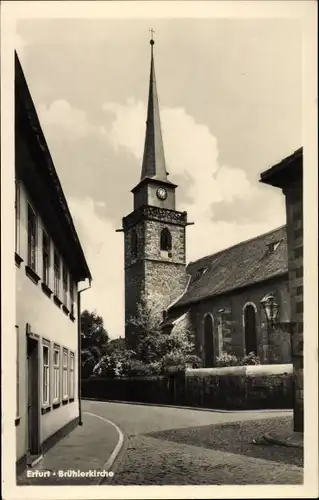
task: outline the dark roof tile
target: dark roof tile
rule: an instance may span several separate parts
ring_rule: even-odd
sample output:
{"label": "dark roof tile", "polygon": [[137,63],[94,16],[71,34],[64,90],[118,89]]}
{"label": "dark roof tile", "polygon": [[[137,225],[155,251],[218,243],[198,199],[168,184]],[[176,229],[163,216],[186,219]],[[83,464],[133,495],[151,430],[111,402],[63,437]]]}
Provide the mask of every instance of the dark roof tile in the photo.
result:
{"label": "dark roof tile", "polygon": [[287,255],[287,244],[286,225],[270,232],[240,243],[211,255],[202,258],[190,263],[187,267],[187,271],[191,276],[188,287],[184,294],[172,307],[173,308],[202,300],[209,297],[223,294],[232,290],[257,283],[288,272]]}

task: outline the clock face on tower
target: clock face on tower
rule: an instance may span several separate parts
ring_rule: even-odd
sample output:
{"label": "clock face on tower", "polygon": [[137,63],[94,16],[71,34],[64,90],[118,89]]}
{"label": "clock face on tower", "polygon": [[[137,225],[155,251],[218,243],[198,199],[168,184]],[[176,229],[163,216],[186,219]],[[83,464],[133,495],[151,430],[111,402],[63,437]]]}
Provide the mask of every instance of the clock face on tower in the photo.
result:
{"label": "clock face on tower", "polygon": [[165,188],[161,187],[159,188],[158,188],[156,193],[158,198],[161,200],[165,200],[167,197],[167,190]]}

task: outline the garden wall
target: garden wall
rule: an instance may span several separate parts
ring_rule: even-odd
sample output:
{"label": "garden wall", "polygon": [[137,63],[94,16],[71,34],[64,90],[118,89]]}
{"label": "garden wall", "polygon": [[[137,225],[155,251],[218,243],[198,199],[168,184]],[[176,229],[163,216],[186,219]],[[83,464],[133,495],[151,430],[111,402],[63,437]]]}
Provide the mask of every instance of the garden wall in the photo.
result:
{"label": "garden wall", "polygon": [[223,368],[189,369],[184,372],[173,373],[162,376],[126,378],[120,379],[93,378],[82,381],[82,398],[94,399],[176,405],[235,410],[292,408],[292,364],[287,365],[266,365],[229,367]]}

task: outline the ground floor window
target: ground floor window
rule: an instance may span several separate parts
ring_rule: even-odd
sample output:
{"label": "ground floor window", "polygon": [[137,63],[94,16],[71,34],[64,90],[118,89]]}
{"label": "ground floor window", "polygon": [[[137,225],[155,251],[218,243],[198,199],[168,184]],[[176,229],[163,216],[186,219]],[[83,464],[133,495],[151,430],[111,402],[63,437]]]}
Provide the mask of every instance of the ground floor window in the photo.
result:
{"label": "ground floor window", "polygon": [[54,346],[53,357],[53,399],[54,403],[59,402],[60,398],[60,347],[58,346]]}
{"label": "ground floor window", "polygon": [[71,399],[74,398],[74,387],[75,383],[74,374],[75,376],[74,367],[74,353],[70,352],[70,374],[69,372],[70,383],[69,396]]}
{"label": "ground floor window", "polygon": [[16,416],[18,419],[19,415],[19,327],[17,326],[15,327],[16,333]]}
{"label": "ground floor window", "polygon": [[43,345],[43,379],[42,400],[43,406],[45,406],[49,405],[49,386],[50,378],[49,380],[50,375],[49,370],[50,366],[49,361],[49,346],[47,345]]}
{"label": "ground floor window", "polygon": [[68,397],[68,351],[67,349],[63,349],[63,399],[67,399]]}

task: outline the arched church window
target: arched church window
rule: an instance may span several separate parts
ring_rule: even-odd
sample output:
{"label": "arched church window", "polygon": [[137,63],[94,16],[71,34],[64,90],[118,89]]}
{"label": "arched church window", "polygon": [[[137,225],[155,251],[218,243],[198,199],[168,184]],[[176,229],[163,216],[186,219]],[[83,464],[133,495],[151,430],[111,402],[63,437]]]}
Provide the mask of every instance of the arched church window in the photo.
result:
{"label": "arched church window", "polygon": [[215,359],[214,344],[214,324],[212,315],[208,313],[204,318],[204,351],[205,363],[205,367],[213,367]]}
{"label": "arched church window", "polygon": [[161,257],[166,258],[167,258],[171,257],[172,253],[171,254],[172,248],[172,237],[170,231],[166,228],[165,228],[161,231],[160,238],[160,251]]}
{"label": "arched church window", "polygon": [[257,355],[257,341],[256,318],[256,307],[254,303],[244,305],[244,324],[245,346],[245,350],[246,354],[253,352]]}
{"label": "arched church window", "polygon": [[166,228],[165,228],[161,231],[160,242],[160,247],[161,251],[163,251],[170,252],[172,249],[172,239],[170,231]]}
{"label": "arched church window", "polygon": [[137,242],[138,244],[137,238],[137,234],[135,229],[133,229],[131,233],[131,250],[132,258],[136,258],[137,256]]}

